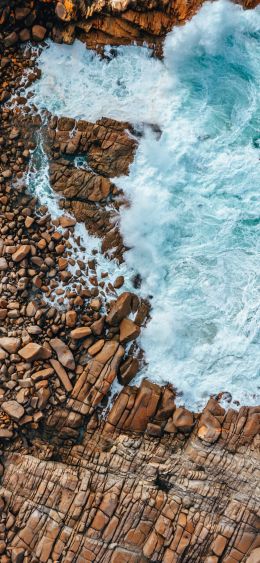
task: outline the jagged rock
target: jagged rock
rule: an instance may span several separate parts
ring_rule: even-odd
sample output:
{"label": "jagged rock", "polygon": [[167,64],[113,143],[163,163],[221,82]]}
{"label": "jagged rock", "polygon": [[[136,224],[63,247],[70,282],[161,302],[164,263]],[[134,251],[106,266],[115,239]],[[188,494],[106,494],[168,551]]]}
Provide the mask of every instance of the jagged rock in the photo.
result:
{"label": "jagged rock", "polygon": [[173,423],[178,430],[182,432],[187,433],[191,432],[193,425],[194,421],[194,417],[192,413],[186,409],[184,408],[176,408],[176,409],[173,415]]}
{"label": "jagged rock", "polygon": [[13,420],[18,421],[23,417],[25,411],[24,410],[23,406],[16,401],[14,400],[9,400],[11,401],[6,401],[2,403],[1,407],[4,412],[10,416]]}
{"label": "jagged rock", "polygon": [[21,261],[30,253],[31,249],[30,245],[20,245],[19,247],[12,256],[12,260],[15,262],[19,262]]}
{"label": "jagged rock", "polygon": [[10,354],[16,353],[18,350],[20,346],[21,342],[20,338],[12,337],[0,337],[0,346],[6,351]]}
{"label": "jagged rock", "polygon": [[50,344],[53,349],[56,353],[58,357],[59,362],[66,368],[72,370],[76,369],[75,368],[75,363],[73,355],[71,351],[68,347],[61,339],[56,338],[50,340]]}
{"label": "jagged rock", "polygon": [[135,339],[139,336],[140,332],[140,327],[134,323],[134,322],[129,319],[123,319],[120,324],[120,342],[125,343]]}
{"label": "jagged rock", "polygon": [[73,329],[70,334],[71,338],[75,339],[73,340],[78,340],[83,338],[89,336],[92,332],[90,327],[78,327],[74,329]]}
{"label": "jagged rock", "polygon": [[51,352],[49,349],[42,346],[36,343],[32,343],[34,342],[28,344],[24,347],[18,351],[18,353],[25,361],[32,362],[36,360],[43,359],[47,359],[51,357]]}
{"label": "jagged rock", "polygon": [[132,307],[132,294],[129,292],[123,292],[118,298],[112,305],[108,314],[106,318],[107,323],[112,326],[119,325],[121,321],[131,313]]}
{"label": "jagged rock", "polygon": [[94,356],[94,358],[89,361],[85,369],[74,386],[68,405],[73,411],[78,412],[85,415],[93,412],[94,408],[98,405],[104,396],[107,395],[108,391],[116,377],[119,365],[124,354],[124,349],[117,341],[107,341],[104,345],[99,353]]}
{"label": "jagged rock", "polygon": [[34,25],[32,28],[32,36],[35,41],[41,41],[45,38],[47,31],[45,27],[38,25]]}

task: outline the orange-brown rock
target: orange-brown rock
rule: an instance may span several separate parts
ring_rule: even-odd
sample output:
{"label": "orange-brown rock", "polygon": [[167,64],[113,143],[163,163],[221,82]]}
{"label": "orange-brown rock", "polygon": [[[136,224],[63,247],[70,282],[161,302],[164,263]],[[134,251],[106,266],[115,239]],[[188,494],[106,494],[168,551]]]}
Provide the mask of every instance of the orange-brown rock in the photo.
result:
{"label": "orange-brown rock", "polygon": [[71,394],[71,398],[68,403],[69,408],[75,411],[85,415],[93,412],[94,408],[99,404],[102,399],[108,392],[116,376],[122,358],[124,354],[124,348],[115,341],[107,341],[104,345],[99,353],[94,356],[93,359],[89,360],[85,369],[80,376],[73,389]]}
{"label": "orange-brown rock", "polygon": [[120,342],[125,343],[135,339],[139,336],[140,332],[140,327],[134,323],[131,319],[126,318],[121,321],[120,326]]}
{"label": "orange-brown rock", "polygon": [[73,370],[75,369],[75,363],[73,355],[71,351],[68,347],[61,339],[57,338],[50,340],[50,344],[53,349],[56,353],[59,361],[64,367],[68,369]]}
{"label": "orange-brown rock", "polygon": [[111,306],[110,310],[107,316],[106,320],[109,325],[114,326],[119,325],[121,321],[131,313],[132,309],[132,303],[133,297],[130,292],[123,292]]}
{"label": "orange-brown rock", "polygon": [[18,353],[25,361],[32,362],[36,360],[43,359],[47,359],[51,357],[51,351],[47,348],[37,343],[31,342],[19,350],[18,349]]}

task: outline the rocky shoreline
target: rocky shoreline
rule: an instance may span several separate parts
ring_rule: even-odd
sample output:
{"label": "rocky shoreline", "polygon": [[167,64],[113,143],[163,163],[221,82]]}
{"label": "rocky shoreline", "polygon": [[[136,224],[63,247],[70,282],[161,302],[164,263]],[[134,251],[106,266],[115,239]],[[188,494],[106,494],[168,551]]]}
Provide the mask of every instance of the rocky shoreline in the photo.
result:
{"label": "rocky shoreline", "polygon": [[[259,441],[260,407],[244,407],[226,412],[215,399],[210,399],[202,413],[193,413],[175,404],[175,391],[170,385],[162,387],[144,380],[140,387],[129,386],[139,367],[135,341],[149,313],[149,306],[133,293],[121,290],[123,279],[110,280],[105,270],[100,280],[96,272],[95,253],[87,263],[75,258],[72,246],[76,221],[84,221],[89,231],[102,238],[102,250],[121,260],[125,248],[113,215],[106,208],[106,202],[112,200],[115,207],[126,203],[109,178],[125,174],[134,157],[137,140],[125,132],[131,125],[104,118],[95,124],[50,116],[42,127],[50,165],[50,178],[53,188],[63,196],[64,214],[54,220],[26,190],[24,179],[42,119],[19,93],[20,80],[26,69],[29,83],[38,77],[31,51],[20,47],[20,43],[32,38],[40,42],[49,35],[56,41],[73,41],[77,35],[90,46],[106,44],[114,36],[114,44],[138,40],[156,45],[176,21],[181,22],[194,13],[198,6],[154,1],[148,2],[93,2],[90,7],[83,2],[35,2],[5,3],[1,8],[0,115],[0,360],[1,521],[0,562],[94,561],[139,563],[144,561],[227,563],[260,561],[259,525]],[[77,169],[68,157],[87,153],[92,171]],[[109,402],[112,384],[117,380],[124,386],[111,407]],[[19,95],[19,104],[9,108],[6,104],[13,94]]]}

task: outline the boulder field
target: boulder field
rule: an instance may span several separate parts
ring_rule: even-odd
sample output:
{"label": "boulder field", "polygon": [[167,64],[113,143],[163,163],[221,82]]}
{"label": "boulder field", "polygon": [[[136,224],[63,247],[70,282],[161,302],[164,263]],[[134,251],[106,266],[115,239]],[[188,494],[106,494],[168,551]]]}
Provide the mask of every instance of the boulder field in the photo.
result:
{"label": "boulder field", "polygon": [[[151,562],[176,563],[260,563],[259,445],[260,407],[223,410],[216,398],[210,398],[202,413],[195,413],[176,405],[176,394],[172,385],[159,386],[146,380],[138,387],[131,384],[143,359],[136,341],[149,315],[149,304],[130,291],[123,291],[124,278],[111,279],[105,270],[98,276],[95,252],[84,262],[74,254],[73,244],[82,245],[75,233],[76,221],[84,221],[89,231],[102,238],[103,253],[114,251],[115,258],[122,260],[125,247],[116,223],[116,208],[127,202],[109,179],[126,173],[134,157],[137,140],[131,125],[104,118],[95,124],[50,116],[45,125],[45,143],[50,165],[50,182],[61,197],[61,216],[53,221],[49,212],[26,190],[25,179],[41,118],[19,91],[20,80],[26,73],[28,84],[40,76],[31,49],[21,49],[20,45],[31,38],[37,44],[48,36],[59,42],[81,38],[89,45],[98,47],[112,41],[119,44],[135,40],[157,45],[173,24],[180,23],[193,14],[200,4],[157,0],[133,2],[121,1],[6,2],[2,0],[0,9],[0,375],[0,563],[74,562],[139,563]],[[73,166],[69,157],[87,153],[92,171],[82,171]],[[18,104],[11,107],[6,103],[14,93]],[[114,213],[107,211],[107,201],[113,201]],[[121,384],[121,390],[113,397],[116,382]]]}

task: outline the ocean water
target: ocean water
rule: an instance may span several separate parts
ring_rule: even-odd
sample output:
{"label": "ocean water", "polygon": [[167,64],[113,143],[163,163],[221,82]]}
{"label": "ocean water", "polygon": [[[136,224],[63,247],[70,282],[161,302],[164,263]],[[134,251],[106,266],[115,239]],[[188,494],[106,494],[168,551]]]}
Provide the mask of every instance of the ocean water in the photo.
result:
{"label": "ocean water", "polygon": [[125,254],[125,267],[130,278],[134,270],[142,276],[141,295],[150,296],[153,316],[139,339],[145,354],[146,364],[137,379],[145,376],[158,383],[171,382],[180,391],[179,402],[193,408],[201,408],[212,393],[230,392],[234,404],[260,404],[260,357],[259,304],[260,270],[259,259],[260,233],[260,9],[245,11],[239,6],[221,0],[213,3],[206,3],[195,17],[183,26],[174,29],[166,38],[163,60],[156,60],[148,48],[135,46],[107,49],[105,60],[78,42],[71,46],[49,44],[38,58],[43,77],[31,87],[35,104],[56,114],[94,120],[106,116],[135,123],[156,124],[162,129],[160,137],[147,125],[128,177],[116,179],[129,198],[132,206],[121,211],[121,227],[126,243],[132,249]]}

